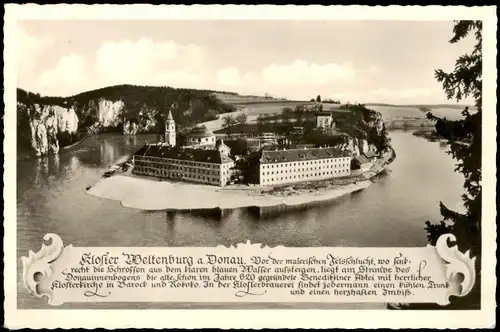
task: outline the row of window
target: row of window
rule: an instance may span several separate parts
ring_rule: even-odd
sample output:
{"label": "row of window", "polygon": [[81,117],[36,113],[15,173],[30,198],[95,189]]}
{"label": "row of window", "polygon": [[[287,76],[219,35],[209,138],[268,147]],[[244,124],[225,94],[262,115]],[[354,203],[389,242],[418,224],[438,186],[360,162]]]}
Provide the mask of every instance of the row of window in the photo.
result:
{"label": "row of window", "polygon": [[[136,167],[140,167],[142,166],[160,170],[179,171],[192,173],[207,174],[211,174],[216,175],[220,173],[220,170],[209,170],[202,168],[195,168],[184,166],[172,166],[168,164],[163,163],[147,162],[136,161],[135,165]],[[222,174],[226,174],[226,171],[223,171]]]}
{"label": "row of window", "polygon": [[220,174],[225,175],[229,172],[226,170],[222,170],[222,172],[219,170],[214,171],[201,168],[194,168],[178,166],[170,166],[166,164],[160,163],[139,163],[141,162],[135,164],[139,167],[143,166],[152,169],[163,170],[168,171],[172,171],[172,170],[185,173],[194,173],[201,174],[218,175]]}
{"label": "row of window", "polygon": [[188,161],[182,160],[171,159],[163,158],[153,157],[135,156],[134,159],[135,165],[142,161],[145,162],[150,162],[163,163],[173,165],[179,165],[200,167],[218,169],[222,164],[222,168],[228,168],[232,165],[230,163],[220,164],[205,163]]}
{"label": "row of window", "polygon": [[262,168],[279,168],[292,166],[316,164],[327,164],[343,162],[347,162],[350,158],[337,158],[335,159],[328,159],[309,161],[301,162],[279,163],[266,165],[262,165]]}
{"label": "row of window", "polygon": [[154,168],[148,167],[141,167],[137,168],[134,168],[134,172],[140,174],[152,175],[156,176],[172,178],[186,179],[194,181],[209,182],[217,183],[221,182],[221,178],[217,177],[200,175],[194,174],[174,173],[168,172]]}
{"label": "row of window", "polygon": [[215,142],[215,138],[213,137],[210,138],[208,137],[204,138],[188,138],[188,141],[191,142],[199,143],[204,142]]}
{"label": "row of window", "polygon": [[[307,168],[287,169],[279,171],[277,169],[276,174],[290,173],[303,172],[307,172],[316,170],[320,170],[323,168],[319,167],[310,167],[312,168]],[[346,168],[350,166],[347,164],[342,164],[340,165],[328,165],[324,166],[325,169],[342,168]],[[269,171],[267,172],[262,172],[263,175],[271,175],[276,173],[273,171],[269,172]]]}
{"label": "row of window", "polygon": [[[276,181],[290,180],[290,181],[309,178],[322,176],[337,175],[346,175],[348,174],[348,170],[338,170],[340,171],[319,172],[321,173],[307,174],[293,175],[289,176],[279,177],[276,178]],[[275,182],[275,178],[268,179],[264,178],[263,177],[262,182],[263,183],[270,183]]]}

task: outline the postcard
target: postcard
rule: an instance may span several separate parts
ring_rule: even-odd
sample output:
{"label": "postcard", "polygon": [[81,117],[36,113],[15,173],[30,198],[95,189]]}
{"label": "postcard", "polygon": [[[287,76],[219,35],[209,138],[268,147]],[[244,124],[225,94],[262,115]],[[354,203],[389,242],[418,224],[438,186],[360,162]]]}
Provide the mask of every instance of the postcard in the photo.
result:
{"label": "postcard", "polygon": [[32,328],[491,328],[495,327],[496,252],[496,7],[431,6],[427,7],[168,5],[10,5],[5,5],[4,42],[5,163],[4,168],[4,276],[6,328]]}

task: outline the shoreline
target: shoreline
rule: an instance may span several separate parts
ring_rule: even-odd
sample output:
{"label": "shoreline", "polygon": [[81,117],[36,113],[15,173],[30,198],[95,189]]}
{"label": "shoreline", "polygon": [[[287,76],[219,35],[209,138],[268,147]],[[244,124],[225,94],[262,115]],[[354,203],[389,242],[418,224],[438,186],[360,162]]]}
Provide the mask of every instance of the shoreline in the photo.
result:
{"label": "shoreline", "polygon": [[148,211],[169,210],[180,210],[223,209],[233,209],[253,206],[260,207],[268,207],[281,205],[292,206],[331,200],[350,193],[367,188],[373,183],[369,180],[352,184],[333,190],[318,190],[313,193],[308,192],[287,196],[264,194],[254,188],[244,189],[226,189],[212,186],[182,183],[162,182],[149,179],[122,175],[116,175],[100,181],[94,186],[86,191],[88,195],[119,201],[125,207]]}
{"label": "shoreline", "polygon": [[17,161],[24,161],[32,159],[37,159],[44,158],[52,156],[56,156],[60,155],[64,152],[82,143],[83,141],[87,136],[83,137],[77,141],[71,144],[66,146],[60,147],[58,152],[53,154],[49,154],[37,155],[32,151],[24,151],[20,153],[18,150],[17,157]]}
{"label": "shoreline", "polygon": [[248,207],[267,207],[283,205],[288,206],[294,206],[332,200],[351,193],[365,189],[371,186],[375,178],[386,169],[396,156],[395,152],[392,148],[384,158],[375,163],[370,171],[346,178],[335,178],[326,180],[310,182],[301,182],[275,187],[266,187],[242,185],[232,185],[225,187],[219,187],[208,185],[183,182],[163,181],[150,177],[134,175],[128,172],[116,174],[102,179],[84,191],[90,196],[118,201],[124,207],[150,211],[167,210],[232,209]]}
{"label": "shoreline", "polygon": [[424,138],[430,141],[436,141],[440,139],[437,135],[437,133],[435,129],[433,128],[429,128],[427,129],[419,130],[412,133],[414,136]]}

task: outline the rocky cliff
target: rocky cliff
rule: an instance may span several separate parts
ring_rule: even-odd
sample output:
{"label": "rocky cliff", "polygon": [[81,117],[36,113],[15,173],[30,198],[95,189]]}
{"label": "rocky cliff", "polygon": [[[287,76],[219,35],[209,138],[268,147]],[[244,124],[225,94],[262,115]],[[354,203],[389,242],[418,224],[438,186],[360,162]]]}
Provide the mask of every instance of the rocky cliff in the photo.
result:
{"label": "rocky cliff", "polygon": [[212,91],[181,89],[177,89],[166,87],[148,87],[124,85],[104,88],[87,92],[67,98],[55,97],[44,97],[21,89],[17,90],[18,134],[18,147],[24,151],[29,150],[38,156],[58,153],[61,147],[72,144],[84,136],[106,132],[118,132],[128,135],[134,135],[141,132],[156,132],[158,128],[158,121],[162,121],[162,115],[171,110],[177,123],[183,125],[190,125],[217,118],[216,114],[234,111],[235,107],[223,103],[215,97]]}
{"label": "rocky cliff", "polygon": [[17,102],[18,114],[18,122],[25,127],[21,134],[24,134],[28,137],[22,137],[21,143],[29,143],[35,155],[40,156],[50,154],[57,154],[62,146],[68,145],[73,142],[78,130],[78,117],[73,108],[66,108],[54,105],[26,104]]}
{"label": "rocky cliff", "polygon": [[390,146],[390,139],[384,122],[381,113],[368,109],[362,105],[343,105],[341,108],[350,110],[352,112],[340,113],[335,119],[336,128],[346,137],[342,147],[350,149],[355,156],[370,151],[381,153],[387,150]]}
{"label": "rocky cliff", "polygon": [[[90,135],[110,131],[116,132],[121,131],[127,135],[134,135],[140,132],[149,132],[153,130],[156,124],[155,120],[149,115],[154,113],[150,110],[141,108],[139,115],[146,114],[140,123],[123,117],[124,103],[120,101],[115,101],[100,99],[91,101],[82,105],[63,106],[48,104],[17,102],[18,116],[24,120],[21,125],[29,126],[29,144],[36,156],[58,153],[61,147],[72,144],[83,135]],[[77,112],[85,119],[79,126],[79,119]],[[22,134],[24,130],[18,130]],[[25,129],[23,135],[27,134]],[[23,137],[22,142],[27,138]]]}

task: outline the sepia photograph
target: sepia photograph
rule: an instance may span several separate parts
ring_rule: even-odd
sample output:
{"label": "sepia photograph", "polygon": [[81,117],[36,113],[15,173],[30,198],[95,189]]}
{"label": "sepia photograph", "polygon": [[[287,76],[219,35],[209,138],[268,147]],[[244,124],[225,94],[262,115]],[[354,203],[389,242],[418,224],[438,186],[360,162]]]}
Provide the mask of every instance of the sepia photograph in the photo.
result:
{"label": "sepia photograph", "polygon": [[482,232],[482,174],[484,26],[481,20],[460,18],[454,19],[319,19],[146,19],[90,19],[33,18],[19,19],[13,29],[16,53],[15,110],[17,125],[15,132],[17,309],[48,309],[47,300],[31,295],[23,281],[24,256],[39,249],[46,234],[56,234],[73,247],[228,247],[241,243],[257,243],[268,247],[305,248],[328,247],[371,248],[435,246],[441,235],[452,234],[456,248],[473,262],[475,284],[467,296],[450,298],[448,306],[432,303],[331,303],[325,302],[215,303],[159,303],[63,303],[61,309],[237,309],[474,310],[481,310]]}

